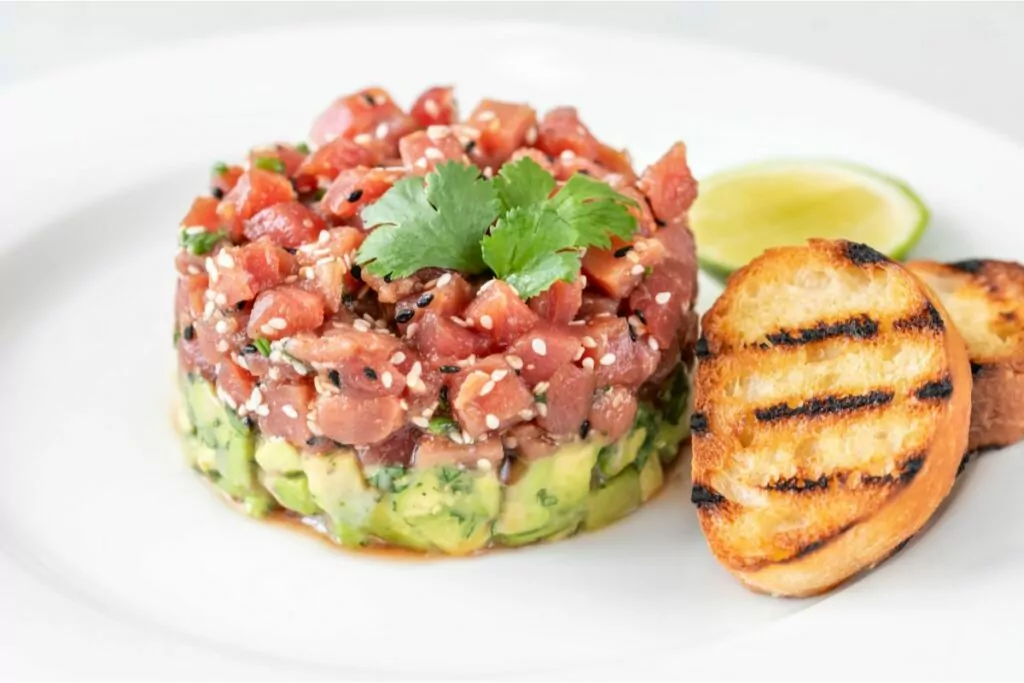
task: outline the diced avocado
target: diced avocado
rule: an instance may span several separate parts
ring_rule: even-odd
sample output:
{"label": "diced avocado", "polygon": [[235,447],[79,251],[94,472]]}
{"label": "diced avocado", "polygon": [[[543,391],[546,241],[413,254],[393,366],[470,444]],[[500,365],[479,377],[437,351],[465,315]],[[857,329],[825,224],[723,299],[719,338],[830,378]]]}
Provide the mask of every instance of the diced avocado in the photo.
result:
{"label": "diced avocado", "polygon": [[645,427],[641,426],[633,429],[626,435],[616,442],[601,449],[598,456],[598,467],[604,478],[609,479],[615,476],[635,461],[648,433]]}
{"label": "diced avocado", "polygon": [[593,490],[589,496],[584,527],[591,530],[599,529],[626,516],[641,505],[641,491],[640,478],[635,468],[628,468],[606,483],[603,487]]}
{"label": "diced avocado", "polygon": [[331,522],[335,538],[344,545],[356,546],[365,544],[371,514],[375,509],[378,493],[365,482],[355,451],[346,448],[324,454],[301,453],[301,468],[305,475],[309,492],[318,507],[325,511]]}
{"label": "diced avocado", "polygon": [[374,512],[371,522],[375,533],[386,539],[424,549],[435,548],[452,555],[468,554],[485,546],[490,541],[492,524],[497,517],[501,503],[501,487],[496,474],[491,470],[470,471],[453,466],[445,465],[422,470],[411,470],[395,481],[394,490],[384,495]]}
{"label": "diced avocado", "polygon": [[261,440],[255,452],[255,460],[264,471],[277,474],[303,472],[303,466],[299,451],[292,445],[281,438],[269,438]]}
{"label": "diced avocado", "polygon": [[689,374],[686,367],[680,365],[659,394],[658,399],[660,413],[659,418],[659,427],[655,434],[654,449],[664,464],[669,464],[677,459],[679,452],[679,443],[689,435],[689,415],[692,409],[692,394],[690,387]]}
{"label": "diced avocado", "polygon": [[642,502],[648,501],[652,496],[660,490],[664,483],[664,472],[660,457],[648,457],[642,468],[639,472],[639,483]]}
{"label": "diced avocado", "polygon": [[203,443],[195,436],[186,436],[183,441],[187,464],[207,474],[216,471],[216,454],[214,450]]}
{"label": "diced avocado", "polygon": [[264,515],[272,506],[272,502],[257,480],[257,469],[254,457],[254,438],[248,427],[244,425],[235,413],[227,408],[215,393],[211,384],[199,376],[186,381],[186,403],[190,422],[195,426],[197,443],[191,455],[197,467],[209,476],[211,480],[231,497],[243,502],[247,511],[256,516]]}
{"label": "diced avocado", "polygon": [[278,438],[262,439],[255,450],[255,459],[260,468],[260,480],[263,485],[283,507],[303,515],[312,515],[318,513],[319,509],[310,492],[305,474],[303,472],[301,458],[297,449],[286,441]]}
{"label": "diced avocado", "polygon": [[603,440],[592,437],[590,440],[564,445],[551,455],[532,462],[520,479],[506,489],[501,513],[494,527],[495,535],[502,544],[516,546],[574,531],[583,519],[593,471],[599,451],[604,444]]}

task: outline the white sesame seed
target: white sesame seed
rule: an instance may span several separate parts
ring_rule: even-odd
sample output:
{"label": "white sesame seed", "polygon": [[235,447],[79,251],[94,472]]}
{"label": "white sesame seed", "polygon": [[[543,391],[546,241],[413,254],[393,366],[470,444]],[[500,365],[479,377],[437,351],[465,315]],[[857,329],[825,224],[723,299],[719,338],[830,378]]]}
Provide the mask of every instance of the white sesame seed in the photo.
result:
{"label": "white sesame seed", "polygon": [[280,378],[280,368],[276,367],[271,367],[268,374],[271,380],[276,380]]}
{"label": "white sesame seed", "polygon": [[421,415],[428,418],[432,416],[435,408],[434,406],[428,406],[421,411]]}
{"label": "white sesame seed", "polygon": [[671,292],[661,292],[656,295],[655,298],[656,303],[660,305],[664,305],[668,303],[671,297]]}
{"label": "white sesame seed", "polygon": [[634,243],[633,247],[636,252],[641,253],[645,252],[648,248],[648,244],[643,240],[640,240]]}
{"label": "white sesame seed", "polygon": [[439,149],[432,147],[428,147],[424,152],[425,157],[428,159],[437,161],[444,160],[445,156],[443,152]]}
{"label": "white sesame seed", "polygon": [[538,132],[536,126],[531,126],[527,131],[525,135],[525,141],[527,145],[533,145],[536,141],[538,136]]}
{"label": "white sesame seed", "polygon": [[426,169],[428,165],[427,159],[424,157],[419,158],[414,164],[415,167],[421,169]]}
{"label": "white sesame seed", "polygon": [[464,442],[462,435],[456,432],[453,432],[448,435],[449,439],[458,444],[462,445]]}
{"label": "white sesame seed", "polygon": [[595,363],[593,358],[588,357],[583,359],[582,363],[582,367],[593,370],[595,366]]}
{"label": "white sesame seed", "polygon": [[290,418],[294,419],[298,419],[299,415],[296,409],[290,404],[285,404],[287,405],[282,406],[282,412]]}
{"label": "white sesame seed", "polygon": [[633,263],[637,265],[640,261],[640,258],[637,252],[632,249],[626,253],[626,259]]}
{"label": "white sesame seed", "polygon": [[416,416],[412,418],[411,417],[410,422],[415,425],[422,428],[429,428],[429,422],[425,417]]}
{"label": "white sesame seed", "polygon": [[382,122],[376,127],[375,132],[375,136],[379,139],[383,139],[387,137],[389,131],[389,127],[386,122]]}
{"label": "white sesame seed", "polygon": [[580,277],[581,287],[586,288],[588,284],[588,279],[585,275],[581,275]]}
{"label": "white sesame seed", "polygon": [[643,265],[638,264],[631,267],[630,274],[635,276],[637,275],[641,275],[646,271]]}
{"label": "white sesame seed", "polygon": [[505,358],[507,363],[515,370],[521,370],[523,367],[523,360],[519,357],[514,355],[510,355]]}
{"label": "white sesame seed", "polygon": [[263,324],[260,328],[261,331],[264,335],[269,336],[276,334],[276,330],[267,324]]}
{"label": "white sesame seed", "polygon": [[397,351],[389,360],[389,362],[394,365],[398,365],[405,361],[406,357],[405,353],[401,351]]}
{"label": "white sesame seed", "polygon": [[[440,111],[438,104],[432,98],[424,101],[424,109],[427,114],[432,117],[436,117],[439,115]],[[430,129],[438,126],[431,126],[428,130],[428,135]]]}
{"label": "white sesame seed", "polygon": [[408,411],[409,407],[409,406],[408,402],[404,399],[400,399],[400,406],[403,411]]}
{"label": "white sesame seed", "polygon": [[493,380],[488,380],[482,387],[479,393],[479,396],[485,396],[491,392],[495,388],[495,384]]}
{"label": "white sesame seed", "polygon": [[574,361],[579,361],[583,356],[585,352],[585,350],[581,345],[577,350],[573,358]]}
{"label": "white sesame seed", "polygon": [[491,469],[491,465],[490,461],[481,458],[476,463],[478,468],[483,471],[488,471]]}
{"label": "white sesame seed", "polygon": [[504,441],[506,446],[513,449],[517,447],[518,443],[517,439],[513,436],[506,436]]}
{"label": "white sesame seed", "polygon": [[352,141],[359,145],[365,145],[371,142],[373,138],[367,133],[362,133],[355,136]]}
{"label": "white sesame seed", "polygon": [[308,372],[307,368],[304,365],[297,361],[291,359],[290,363],[294,371],[301,376],[305,376]]}
{"label": "white sesame seed", "polygon": [[282,352],[280,348],[276,348],[272,343],[271,351],[268,357],[271,362],[281,362],[284,360]]}
{"label": "white sesame seed", "polygon": [[199,268],[194,265],[189,264],[187,268],[188,273],[191,275],[198,275],[202,272]]}
{"label": "white sesame seed", "polygon": [[407,325],[405,337],[410,338],[414,336],[418,327],[418,322],[414,322]]}
{"label": "white sesame seed", "polygon": [[496,383],[501,382],[508,374],[508,370],[504,369],[499,369],[492,372],[491,376],[491,380]]}
{"label": "white sesame seed", "polygon": [[322,436],[322,432],[316,422],[313,416],[310,416],[307,420],[307,426],[311,433],[317,436]]}
{"label": "white sesame seed", "polygon": [[543,381],[536,384],[532,392],[536,395],[540,395],[546,392],[550,385],[548,381]]}
{"label": "white sesame seed", "polygon": [[495,119],[496,115],[493,111],[489,110],[483,110],[478,114],[476,118],[478,122],[486,122]]}
{"label": "white sesame seed", "polygon": [[653,337],[648,337],[648,346],[653,350],[657,351],[660,347],[658,341]]}
{"label": "white sesame seed", "polygon": [[597,345],[596,341],[591,336],[587,335],[582,338],[582,343],[584,347],[589,348],[595,348]]}
{"label": "white sesame seed", "polygon": [[440,288],[450,283],[452,277],[450,273],[446,273],[441,276],[437,279],[436,287]]}
{"label": "white sesame seed", "polygon": [[605,366],[609,366],[615,363],[616,359],[616,355],[612,353],[605,353],[600,359],[600,364]]}
{"label": "white sesame seed", "polygon": [[470,444],[474,443],[474,441],[470,434],[467,431],[463,430],[461,435],[464,443],[466,444]]}
{"label": "white sesame seed", "polygon": [[[441,141],[451,133],[451,129],[447,126],[441,125],[432,125],[427,127],[426,134],[430,139],[436,142]],[[436,105],[433,101],[429,101],[430,104],[434,104],[436,109]]]}
{"label": "white sesame seed", "polygon": [[354,329],[360,332],[368,332],[370,329],[370,324],[362,319],[357,319],[353,321],[352,325]]}
{"label": "white sesame seed", "polygon": [[214,299],[214,303],[220,306],[225,306],[227,303],[227,296],[223,293],[217,293]]}
{"label": "white sesame seed", "polygon": [[531,348],[537,355],[541,356],[545,356],[547,351],[546,344],[544,340],[539,338],[534,338],[531,343]]}
{"label": "white sesame seed", "polygon": [[217,342],[215,347],[218,352],[223,353],[227,352],[229,348],[228,343],[222,339]]}
{"label": "white sesame seed", "polygon": [[486,166],[483,170],[483,175],[487,178],[491,178],[493,175],[493,168],[490,166]]}
{"label": "white sesame seed", "polygon": [[452,315],[454,316],[450,316],[450,320],[457,325],[464,328],[468,327],[469,323],[465,320],[457,316]]}
{"label": "white sesame seed", "polygon": [[489,330],[493,330],[493,320],[490,315],[484,314],[479,319],[480,326],[484,329]]}
{"label": "white sesame seed", "polygon": [[206,227],[201,225],[197,225],[195,226],[191,226],[184,228],[184,232],[190,236],[194,236],[208,231],[207,230]]}
{"label": "white sesame seed", "polygon": [[267,325],[271,327],[276,330],[284,330],[287,328],[288,324],[286,320],[280,317],[274,317],[267,321]]}
{"label": "white sesame seed", "polygon": [[570,326],[581,326],[587,323],[586,322],[585,320],[574,320],[570,322],[569,323]]}
{"label": "white sesame seed", "polygon": [[534,407],[538,415],[542,417],[546,417],[548,412],[546,404],[542,403],[535,403]]}
{"label": "white sesame seed", "polygon": [[265,417],[269,415],[269,407],[265,404],[261,404],[252,411],[258,415]]}
{"label": "white sesame seed", "polygon": [[228,326],[226,320],[221,319],[215,325],[215,331],[219,334],[223,334],[227,333]]}
{"label": "white sesame seed", "polygon": [[572,150],[566,149],[560,155],[560,160],[563,162],[571,162],[576,158],[576,154]]}
{"label": "white sesame seed", "polygon": [[209,275],[211,283],[215,284],[218,280],[219,276],[219,272],[212,258],[208,256],[205,260],[205,267]]}
{"label": "white sesame seed", "polygon": [[234,362],[243,369],[248,370],[250,369],[247,362],[243,356],[237,354],[233,356]]}
{"label": "white sesame seed", "polygon": [[391,388],[393,384],[393,377],[391,371],[386,371],[381,375],[381,379],[382,385],[386,388]]}
{"label": "white sesame seed", "polygon": [[534,417],[534,412],[529,409],[525,409],[517,413],[522,420],[527,421]]}
{"label": "white sesame seed", "polygon": [[487,414],[485,418],[485,422],[487,427],[492,430],[496,429],[500,426],[500,422],[496,415],[492,414]]}
{"label": "white sesame seed", "polygon": [[330,233],[326,230],[321,230],[318,236],[317,242],[322,245],[327,244],[330,240]]}
{"label": "white sesame seed", "polygon": [[232,256],[225,250],[221,250],[217,256],[217,264],[225,268],[232,268],[235,266],[235,262]]}

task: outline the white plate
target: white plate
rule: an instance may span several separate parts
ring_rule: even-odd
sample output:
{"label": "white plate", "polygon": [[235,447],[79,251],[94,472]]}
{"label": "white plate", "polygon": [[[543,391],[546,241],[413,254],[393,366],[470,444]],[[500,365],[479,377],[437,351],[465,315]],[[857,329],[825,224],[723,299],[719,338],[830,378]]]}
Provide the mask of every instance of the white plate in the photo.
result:
{"label": "white plate", "polygon": [[821,601],[784,601],[755,596],[742,589],[711,559],[681,483],[630,519],[606,531],[555,544],[460,561],[398,562],[345,553],[292,531],[251,521],[229,510],[183,465],[170,426],[172,264],[177,224],[193,195],[204,192],[211,161],[238,158],[254,143],[303,137],[313,116],[337,95],[371,83],[384,84],[404,103],[435,81],[455,83],[465,104],[490,95],[547,106],[573,102],[600,137],[629,146],[642,164],[682,137],[698,174],[758,158],[801,154],[852,159],[908,179],[928,201],[936,219],[917,253],[937,257],[997,256],[1024,260],[1020,210],[1024,151],[972,125],[890,94],[810,69],[707,46],[663,43],[647,36],[516,26],[400,26],[377,24],[227,38],[124,57],[17,85],[0,94],[0,147],[8,151],[0,197],[0,375],[3,391],[0,470],[0,661],[20,675],[252,676],[360,675],[617,677],[739,675],[793,679],[826,675],[978,675],[1021,671],[1020,578],[1024,571],[1024,448],[989,454],[971,467],[948,508],[930,531],[880,570]]}

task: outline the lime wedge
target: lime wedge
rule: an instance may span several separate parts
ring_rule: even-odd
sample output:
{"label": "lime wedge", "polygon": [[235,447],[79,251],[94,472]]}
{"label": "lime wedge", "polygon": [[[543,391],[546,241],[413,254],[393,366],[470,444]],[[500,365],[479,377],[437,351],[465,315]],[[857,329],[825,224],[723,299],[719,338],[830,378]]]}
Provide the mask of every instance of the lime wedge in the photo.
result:
{"label": "lime wedge", "polygon": [[929,213],[921,199],[903,182],[868,168],[842,162],[810,160],[781,160],[742,167],[710,176],[700,181],[699,196],[690,211],[690,222],[695,236],[701,268],[715,277],[724,278],[771,247],[804,244],[808,238],[847,239],[863,243],[892,258],[901,259],[920,238],[928,222]]}

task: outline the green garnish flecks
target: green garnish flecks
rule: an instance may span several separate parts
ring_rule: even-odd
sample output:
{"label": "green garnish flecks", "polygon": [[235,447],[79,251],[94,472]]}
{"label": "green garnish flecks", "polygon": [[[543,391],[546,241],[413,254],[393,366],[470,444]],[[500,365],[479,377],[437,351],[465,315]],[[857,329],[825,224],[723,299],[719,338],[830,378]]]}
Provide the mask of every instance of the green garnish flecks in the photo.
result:
{"label": "green garnish flecks", "polygon": [[271,345],[269,340],[265,338],[255,338],[252,343],[253,343],[259,353],[265,357],[269,357],[271,350]]}
{"label": "green garnish flecks", "polygon": [[442,436],[458,430],[458,426],[454,420],[448,417],[440,416],[435,416],[430,419],[428,425],[428,430],[431,434]]}
{"label": "green garnish flecks", "polygon": [[303,154],[308,155],[311,151],[307,143],[301,142],[295,145],[295,150]]}
{"label": "green garnish flecks", "polygon": [[422,179],[413,176],[399,181],[375,203],[361,212],[365,226],[377,226],[360,248],[356,260],[377,275],[406,276],[426,267],[450,268],[474,275],[490,270],[516,288],[523,300],[538,294],[559,280],[570,281],[578,275],[584,247],[610,248],[612,235],[627,240],[636,230],[637,222],[630,210],[637,202],[613,190],[609,185],[583,175],[575,175],[559,189],[553,176],[528,157],[505,165],[491,181],[480,177],[477,168],[448,161]]}
{"label": "green garnish flecks", "polygon": [[276,157],[258,157],[253,162],[254,166],[259,169],[280,174],[284,174],[286,169],[284,162],[280,159]]}
{"label": "green garnish flecks", "polygon": [[215,162],[212,168],[212,173],[217,176],[223,176],[229,169],[228,165],[223,162]]}
{"label": "green garnish flecks", "polygon": [[548,493],[545,488],[542,488],[537,491],[537,497],[542,507],[551,507],[558,504],[558,499],[556,495]]}
{"label": "green garnish flecks", "polygon": [[201,256],[210,253],[215,245],[220,241],[227,238],[227,232],[223,230],[215,232],[200,232],[190,233],[187,229],[182,231],[181,236],[181,246],[193,254]]}

